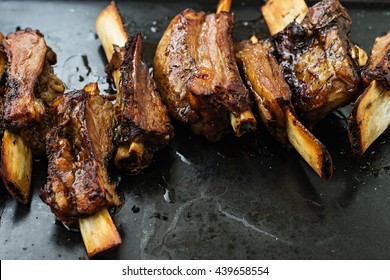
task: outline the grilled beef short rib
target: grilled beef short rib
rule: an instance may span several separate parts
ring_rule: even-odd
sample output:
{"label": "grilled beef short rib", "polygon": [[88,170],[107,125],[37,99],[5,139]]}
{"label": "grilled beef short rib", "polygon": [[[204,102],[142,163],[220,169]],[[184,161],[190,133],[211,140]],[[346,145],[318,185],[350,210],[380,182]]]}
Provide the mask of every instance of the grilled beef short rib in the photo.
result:
{"label": "grilled beef short rib", "polygon": [[284,70],[286,79],[292,91],[292,101],[295,108],[309,124],[313,124],[337,108],[351,102],[360,92],[362,84],[357,64],[351,55],[352,44],[349,39],[352,21],[344,7],[336,0],[323,0],[310,8],[302,23],[294,22],[289,25],[282,31],[272,36],[275,44],[275,53]]}
{"label": "grilled beef short rib", "polygon": [[283,74],[283,70],[272,53],[272,45],[270,41],[258,40],[256,43],[249,40],[243,41],[236,45],[236,58],[239,66],[244,76],[248,86],[258,106],[258,110],[264,124],[271,135],[276,139],[284,144],[288,145],[289,142],[286,133],[286,124],[285,113],[287,109],[291,107],[291,92],[288,85],[285,80]]}
{"label": "grilled beef short rib", "polygon": [[82,90],[67,93],[55,100],[51,112],[55,119],[55,125],[48,133],[46,139],[46,145],[48,160],[48,181],[41,191],[40,195],[43,201],[50,206],[57,218],[66,224],[73,225],[80,219],[94,214],[103,208],[120,204],[120,199],[115,190],[115,184],[111,183],[108,176],[107,166],[114,150],[113,142],[115,123],[112,103],[99,96],[96,84],[89,84]]}
{"label": "grilled beef short rib", "polygon": [[[141,34],[129,38],[125,46],[121,48],[115,46],[113,58],[106,68],[110,77],[115,70],[120,70],[121,80],[117,95],[115,109],[115,116],[118,123],[116,141],[117,139],[118,150],[114,160],[117,167],[124,169],[132,173],[136,173],[141,170],[150,165],[154,155],[157,151],[166,146],[173,137],[173,131],[166,107],[162,102],[159,94],[156,89],[154,80],[150,76],[148,67],[142,60],[143,45]],[[133,142],[143,146],[138,156],[132,154],[130,147]]]}
{"label": "grilled beef short rib", "polygon": [[[241,80],[234,56],[232,36],[235,15],[224,12],[217,14],[213,13],[197,12],[187,8],[173,19],[164,34],[158,45],[154,61],[154,77],[163,99],[171,115],[182,122],[189,123],[195,133],[203,135],[210,141],[219,141],[230,129],[229,115],[239,118],[240,114],[250,110],[251,104],[248,91]],[[255,124],[249,124],[246,130],[251,130],[255,129]]]}
{"label": "grilled beef short rib", "polygon": [[3,43],[7,59],[6,71],[7,77],[7,81],[5,91],[5,100],[3,118],[5,128],[15,133],[20,134],[36,154],[44,154],[45,148],[44,141],[45,135],[49,126],[46,122],[51,120],[46,118],[48,108],[53,100],[64,91],[64,87],[62,83],[56,76],[53,71],[52,65],[56,63],[56,54],[47,46],[43,35],[38,30],[24,29],[8,34]]}

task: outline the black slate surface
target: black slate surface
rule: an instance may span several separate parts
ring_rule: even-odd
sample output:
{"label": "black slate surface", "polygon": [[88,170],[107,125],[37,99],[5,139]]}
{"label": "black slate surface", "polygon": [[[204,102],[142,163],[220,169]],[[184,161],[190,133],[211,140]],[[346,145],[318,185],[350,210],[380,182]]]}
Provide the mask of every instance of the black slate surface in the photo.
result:
{"label": "black slate surface", "polygon": [[[390,134],[382,136],[361,159],[354,159],[351,155],[345,128],[345,115],[350,111],[348,106],[324,120],[314,133],[325,143],[333,157],[335,168],[334,177],[328,182],[322,182],[294,151],[286,151],[268,136],[261,126],[257,134],[238,139],[228,137],[220,143],[211,144],[199,137],[193,136],[186,127],[174,122],[176,137],[169,147],[160,153],[151,167],[137,176],[118,175],[114,170],[113,175],[121,179],[120,188],[125,198],[125,204],[112,215],[123,239],[122,246],[98,257],[105,259],[390,259]],[[102,92],[108,88],[104,71],[105,59],[94,29],[95,18],[108,2],[88,1],[67,2],[0,1],[0,31],[6,34],[19,26],[40,29],[45,35],[48,44],[57,54],[59,60],[54,72],[66,83],[69,90],[80,88],[88,82],[98,81]],[[45,183],[46,159],[37,159],[34,165],[32,200],[29,206],[18,205],[0,185],[0,259],[87,259],[80,233],[67,230],[55,220],[49,209],[38,197],[39,188]],[[150,64],[158,41],[171,18],[186,7],[207,10],[215,9],[211,1],[199,1],[195,4],[189,1],[120,1],[118,5],[129,33],[142,32],[145,39],[145,59]],[[347,6],[353,19],[352,39],[369,52],[374,38],[388,31],[390,24],[390,2],[357,4],[347,2]],[[267,30],[259,12],[260,1],[235,1],[233,9],[237,17],[235,35],[236,39],[246,39],[253,32],[267,37]]]}

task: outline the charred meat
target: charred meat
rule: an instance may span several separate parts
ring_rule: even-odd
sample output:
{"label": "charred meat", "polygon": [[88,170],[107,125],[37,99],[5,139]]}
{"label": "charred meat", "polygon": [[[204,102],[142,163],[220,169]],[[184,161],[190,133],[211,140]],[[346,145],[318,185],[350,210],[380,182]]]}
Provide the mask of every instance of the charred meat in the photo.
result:
{"label": "charred meat", "polygon": [[362,76],[365,83],[368,84],[374,80],[378,81],[383,84],[384,87],[388,90],[390,90],[390,31],[387,35],[377,38],[375,41],[372,51],[369,64],[365,68],[362,73]]}
{"label": "charred meat", "polygon": [[106,168],[114,150],[113,142],[115,122],[112,103],[99,96],[96,84],[89,84],[83,90],[67,93],[55,100],[52,110],[56,117],[55,126],[48,133],[46,139],[46,147],[49,164],[48,169],[48,182],[41,190],[40,196],[44,202],[50,206],[52,211],[58,219],[69,225],[73,225],[80,218],[91,216],[103,208],[120,204],[120,200],[115,190],[115,185],[110,182]]}
{"label": "charred meat", "polygon": [[116,165],[120,168],[135,173],[150,165],[154,154],[163,147],[167,145],[173,136],[173,129],[170,123],[167,110],[155,88],[155,84],[149,73],[149,69],[142,60],[142,54],[143,50],[142,41],[142,36],[139,34],[133,37],[131,36],[123,48],[115,46],[113,57],[107,67],[107,71],[111,77],[114,71],[120,70],[120,82],[117,94],[115,109],[115,117],[118,122],[117,133],[117,141],[118,149],[114,159]]}
{"label": "charred meat", "polygon": [[[5,90],[3,82],[3,75],[5,71],[6,59],[5,51],[2,42],[4,38],[4,37],[2,33],[0,33],[0,116],[4,115],[3,114],[4,102],[4,98]],[[0,138],[3,134],[4,130],[4,122],[2,121],[0,121]]]}
{"label": "charred meat", "polygon": [[[2,78],[5,71],[6,57],[5,52],[2,41],[3,41],[4,37],[2,33],[0,33],[0,89],[2,85],[1,82]],[[0,91],[0,94],[3,95],[3,91]]]}
{"label": "charred meat", "polygon": [[349,39],[349,35],[352,21],[344,7],[336,0],[323,0],[310,8],[302,23],[294,22],[290,24],[282,31],[272,37],[275,44],[276,55],[284,70],[286,79],[292,91],[292,101],[295,108],[309,124],[313,124],[337,108],[348,103],[359,94],[361,87],[361,80],[356,62],[352,57],[351,51],[353,47]]}
{"label": "charred meat", "polygon": [[[4,107],[4,96],[2,94],[2,88],[0,84],[0,117],[3,113]],[[4,124],[1,120],[0,123],[0,140],[4,132]]]}
{"label": "charred meat", "polygon": [[195,133],[203,135],[210,141],[219,141],[230,129],[230,123],[232,124],[235,134],[239,136],[247,131],[255,129],[256,122],[250,110],[251,104],[248,91],[241,80],[234,56],[232,33],[234,21],[234,15],[226,12],[214,13],[196,12],[187,8],[173,19],[164,34],[157,48],[154,63],[154,76],[164,102],[173,116],[182,122],[189,123]]}

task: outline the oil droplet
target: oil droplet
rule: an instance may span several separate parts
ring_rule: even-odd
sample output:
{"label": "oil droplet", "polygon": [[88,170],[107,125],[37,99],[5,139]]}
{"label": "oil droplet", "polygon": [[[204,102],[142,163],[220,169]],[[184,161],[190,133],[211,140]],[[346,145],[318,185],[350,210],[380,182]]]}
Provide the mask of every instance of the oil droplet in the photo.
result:
{"label": "oil droplet", "polygon": [[164,193],[163,197],[166,202],[170,203],[174,203],[175,201],[175,192],[172,188],[171,190],[166,188],[164,188]]}
{"label": "oil droplet", "polygon": [[63,82],[67,85],[73,88],[82,88],[86,83],[91,82],[95,82],[100,78],[94,70],[90,67],[89,62],[87,55],[83,54],[73,55],[66,59],[64,63],[62,68],[62,72],[61,76],[63,77]]}
{"label": "oil droplet", "polygon": [[89,63],[87,55],[82,55],[82,57],[83,63],[86,69],[87,69],[87,74],[85,75],[89,76],[89,74],[90,74],[92,70],[90,66],[89,67]]}
{"label": "oil droplet", "polygon": [[140,210],[140,208],[135,205],[131,208],[131,209],[133,213],[138,213]]}

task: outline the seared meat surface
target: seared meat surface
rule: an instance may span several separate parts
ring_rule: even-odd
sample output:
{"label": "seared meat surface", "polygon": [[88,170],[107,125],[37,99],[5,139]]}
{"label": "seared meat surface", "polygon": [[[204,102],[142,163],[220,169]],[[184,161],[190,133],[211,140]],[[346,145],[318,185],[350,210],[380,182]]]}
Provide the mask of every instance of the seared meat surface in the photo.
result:
{"label": "seared meat surface", "polygon": [[246,81],[258,106],[258,110],[264,124],[271,135],[279,141],[285,144],[289,143],[286,133],[286,125],[285,112],[291,105],[291,92],[288,85],[285,80],[283,74],[283,70],[274,56],[271,51],[272,47],[270,42],[261,40],[255,43],[248,40],[236,44],[236,58],[241,69],[245,76]]}
{"label": "seared meat surface", "polygon": [[308,123],[312,124],[325,116],[338,107],[346,104],[356,97],[360,92],[361,86],[361,80],[356,62],[352,59],[350,51],[352,47],[349,37],[352,22],[345,8],[336,0],[323,0],[310,8],[302,23],[293,22],[282,31],[273,37],[277,57],[284,69],[286,79],[292,91],[292,99],[294,107]]}
{"label": "seared meat surface", "polygon": [[[6,57],[5,52],[2,41],[3,41],[4,37],[2,33],[0,33],[0,89],[2,86],[1,81],[4,73],[5,71]],[[0,94],[3,94],[2,90],[1,92],[0,90]]]}
{"label": "seared meat surface", "polygon": [[25,29],[8,34],[3,43],[7,58],[6,73],[7,71],[7,78],[3,119],[6,129],[15,133],[19,133],[31,147],[35,153],[45,153],[44,140],[48,125],[45,123],[51,120],[45,118],[50,103],[60,94],[64,91],[64,87],[62,83],[55,75],[53,71],[52,65],[56,63],[56,54],[47,46],[42,34],[37,30]]}
{"label": "seared meat surface", "polygon": [[[3,34],[1,32],[0,34],[0,116],[3,116],[4,102],[4,98],[5,90],[3,82],[3,75],[5,71],[6,60],[6,56],[4,48],[2,42],[4,38]],[[0,121],[0,137],[2,137],[4,130],[4,122]]]}
{"label": "seared meat surface", "polygon": [[41,100],[37,99],[34,93],[36,81],[42,72],[47,49],[43,35],[36,31],[19,31],[8,35],[5,41],[5,46],[8,58],[8,63],[7,101],[7,105],[4,114],[4,118],[8,128],[20,130],[29,126],[27,125],[38,123],[42,121],[45,110],[44,106]]}
{"label": "seared meat surface", "polygon": [[[120,70],[121,82],[118,90],[115,108],[115,116],[118,122],[117,133],[117,138],[118,150],[114,160],[118,168],[125,169],[131,173],[135,173],[150,165],[154,154],[160,149],[168,144],[173,135],[173,129],[170,123],[167,110],[155,88],[155,84],[149,73],[149,69],[142,60],[143,45],[142,44],[142,36],[139,34],[133,37],[130,37],[126,44],[123,48],[115,47],[115,52],[111,61],[107,67],[107,71],[110,75],[116,70]],[[135,149],[135,145],[139,146]]]}
{"label": "seared meat surface", "polygon": [[363,81],[368,85],[372,80],[380,81],[387,90],[390,90],[390,32],[385,35],[376,39],[373,47],[369,63],[365,68],[362,73]]}
{"label": "seared meat surface", "polygon": [[[187,8],[173,19],[164,34],[157,48],[154,63],[154,77],[163,99],[170,113],[179,120],[190,124],[194,133],[204,135],[209,141],[219,141],[223,135],[230,131],[230,118],[237,119],[250,110],[251,104],[248,91],[241,80],[237,66],[235,62],[232,38],[232,32],[234,21],[234,15],[226,12],[215,13],[196,12]],[[243,132],[255,129],[255,119],[245,120],[242,126]],[[238,131],[234,132],[238,135],[242,134]]]}
{"label": "seared meat surface", "polygon": [[[0,86],[0,116],[2,116],[4,108],[4,104],[5,100],[3,94],[1,84]],[[0,121],[0,139],[2,138],[4,131],[4,122]]]}
{"label": "seared meat surface", "polygon": [[113,142],[115,122],[112,103],[99,96],[96,84],[89,84],[83,90],[70,92],[65,94],[54,101],[52,110],[55,117],[55,126],[51,128],[46,138],[46,145],[48,160],[48,181],[41,191],[40,195],[43,201],[50,206],[52,211],[58,219],[69,225],[75,224],[81,218],[89,216],[94,214],[103,208],[120,204],[120,200],[115,190],[115,185],[110,182],[107,170],[107,165],[114,150]]}

